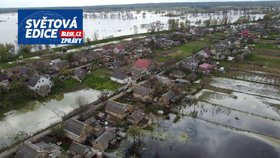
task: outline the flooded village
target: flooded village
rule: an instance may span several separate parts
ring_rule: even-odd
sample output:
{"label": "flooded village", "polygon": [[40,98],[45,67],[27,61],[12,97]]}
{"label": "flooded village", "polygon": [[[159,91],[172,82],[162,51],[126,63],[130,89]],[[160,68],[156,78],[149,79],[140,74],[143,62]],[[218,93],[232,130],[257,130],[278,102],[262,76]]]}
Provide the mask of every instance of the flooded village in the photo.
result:
{"label": "flooded village", "polygon": [[[50,158],[90,158],[141,157],[145,158],[156,157],[164,158],[175,157],[218,158],[280,158],[280,152],[280,5],[276,7],[250,8],[242,11],[256,16],[237,16],[231,19],[226,16],[217,19],[205,12],[189,14],[182,9],[158,13],[153,14],[135,10],[130,12],[94,13],[88,7],[84,15],[87,20],[97,18],[97,23],[125,18],[132,18],[132,25],[128,27],[114,28],[110,34],[104,27],[88,34],[83,46],[60,46],[56,47],[42,46],[40,50],[20,45],[19,50],[28,52],[30,54],[21,53],[11,57],[1,56],[0,71],[0,152],[0,157],[30,158],[35,157]],[[160,22],[149,21],[147,25],[140,24],[142,16],[158,16]],[[226,14],[235,15],[238,11],[232,9]],[[85,31],[90,27],[86,21]],[[194,15],[204,19],[199,21]],[[138,21],[137,27],[133,21]]]}

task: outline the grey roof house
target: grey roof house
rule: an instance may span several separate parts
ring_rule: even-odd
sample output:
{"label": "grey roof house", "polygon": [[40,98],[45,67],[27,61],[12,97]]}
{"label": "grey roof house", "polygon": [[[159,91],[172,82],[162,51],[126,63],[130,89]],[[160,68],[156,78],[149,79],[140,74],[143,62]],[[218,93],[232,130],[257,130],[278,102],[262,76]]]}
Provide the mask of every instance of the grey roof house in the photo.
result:
{"label": "grey roof house", "polygon": [[120,71],[115,71],[111,74],[113,75],[109,78],[113,81],[121,84],[125,84],[131,81],[131,77],[127,75],[127,74]]}
{"label": "grey roof house", "polygon": [[41,96],[45,96],[48,95],[49,92],[50,94],[51,88],[53,85],[52,81],[51,81],[49,76],[45,75],[47,76],[39,75],[33,75],[29,80],[27,83],[28,88],[34,91]]}
{"label": "grey roof house", "polygon": [[97,154],[91,147],[83,145],[74,141],[73,141],[69,149],[70,153],[74,156],[79,156],[85,158],[91,158],[95,156]]}
{"label": "grey roof house", "polygon": [[106,131],[99,137],[93,141],[92,142],[92,147],[99,150],[104,151],[109,147],[111,141],[112,141],[117,137],[116,130],[115,128],[110,128]]}
{"label": "grey roof house", "polygon": [[64,125],[64,129],[66,137],[67,137],[72,140],[80,143],[84,142],[92,133],[93,132],[93,128],[89,125],[75,119],[71,118],[72,119],[67,120]]}
{"label": "grey roof house", "polygon": [[61,153],[61,148],[58,146],[54,144],[48,144],[44,142],[34,143],[33,145],[33,143],[29,141],[25,141],[20,147],[15,156],[15,158],[54,158],[58,157]]}
{"label": "grey roof house", "polygon": [[126,106],[116,102],[112,101],[108,101],[105,108],[105,112],[112,116],[113,116],[120,119],[124,119],[129,113],[128,108]]}
{"label": "grey roof house", "polygon": [[138,98],[144,101],[146,101],[152,98],[151,97],[151,96],[153,92],[154,91],[150,88],[149,88],[142,86],[135,86],[133,89],[133,96],[136,98]]}
{"label": "grey roof house", "polygon": [[129,115],[127,119],[130,123],[134,124],[138,124],[140,122],[144,119],[145,115],[144,111],[141,109],[135,111],[130,115]]}

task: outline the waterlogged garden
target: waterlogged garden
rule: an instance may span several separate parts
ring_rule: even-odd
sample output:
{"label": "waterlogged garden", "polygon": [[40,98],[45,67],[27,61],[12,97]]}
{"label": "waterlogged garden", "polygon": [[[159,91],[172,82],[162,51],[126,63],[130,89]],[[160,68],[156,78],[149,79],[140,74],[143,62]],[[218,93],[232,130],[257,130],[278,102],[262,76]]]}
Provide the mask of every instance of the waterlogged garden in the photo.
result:
{"label": "waterlogged garden", "polygon": [[248,80],[254,77],[250,76],[246,80],[238,80],[220,77],[212,77],[207,86],[195,95],[193,101],[189,102],[187,101],[172,110],[171,114],[160,116],[149,116],[149,128],[144,128],[146,132],[141,132],[139,147],[139,154],[142,157],[183,157],[192,157],[203,158],[207,157],[224,158],[224,157],[231,158],[242,157],[251,158],[261,158],[265,157],[274,158],[278,158],[280,153],[280,90],[278,86],[274,86],[250,81]]}

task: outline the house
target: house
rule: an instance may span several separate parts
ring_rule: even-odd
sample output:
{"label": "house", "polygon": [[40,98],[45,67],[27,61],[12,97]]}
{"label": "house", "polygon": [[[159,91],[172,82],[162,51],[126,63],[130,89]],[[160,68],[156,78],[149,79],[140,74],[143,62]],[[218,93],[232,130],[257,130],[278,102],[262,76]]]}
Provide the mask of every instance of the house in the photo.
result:
{"label": "house", "polygon": [[235,59],[236,58],[232,56],[228,56],[227,60],[230,61],[234,61]]}
{"label": "house", "polygon": [[127,119],[130,123],[134,124],[137,124],[143,120],[145,116],[145,114],[143,110],[141,109],[134,111],[130,116],[129,115]]}
{"label": "house", "polygon": [[83,122],[89,125],[93,128],[93,135],[97,137],[98,137],[103,134],[105,130],[99,123],[95,118],[96,117],[92,117],[88,119]]}
{"label": "house", "polygon": [[66,137],[67,137],[72,140],[77,142],[82,143],[92,134],[93,130],[93,128],[89,125],[78,120],[72,118],[68,120],[67,120],[64,125],[64,129]]}
{"label": "house", "polygon": [[251,36],[251,34],[249,30],[247,29],[242,30],[240,33],[237,34],[239,34],[241,38],[250,38]]}
{"label": "house", "polygon": [[112,141],[117,138],[116,129],[114,128],[110,128],[106,131],[99,137],[93,141],[92,142],[92,147],[101,151],[105,151],[109,146]]}
{"label": "house", "polygon": [[197,78],[197,74],[193,72],[194,73],[189,74],[186,78],[188,80],[192,82],[196,80]]}
{"label": "house", "polygon": [[133,96],[136,98],[138,98],[144,101],[149,101],[147,100],[151,99],[151,94],[152,96],[153,90],[150,88],[149,88],[142,86],[135,86],[133,89]]}
{"label": "house", "polygon": [[128,108],[126,106],[116,102],[112,101],[108,101],[105,108],[105,112],[109,114],[110,115],[122,120],[123,119],[129,114]]}
{"label": "house", "polygon": [[135,63],[134,67],[143,71],[149,71],[152,67],[152,62],[150,60],[146,59],[138,59]]}
{"label": "house", "polygon": [[197,53],[199,55],[205,57],[203,58],[207,58],[211,57],[211,53],[209,49],[207,48],[206,48],[202,50]]}
{"label": "house", "polygon": [[204,73],[209,73],[214,69],[214,65],[208,64],[209,63],[204,63],[200,65],[199,66],[199,70],[200,70]]}
{"label": "house", "polygon": [[173,103],[177,101],[178,97],[173,90],[169,90],[169,91],[162,95],[162,96],[159,101],[161,105],[167,106],[171,103]]}
{"label": "house", "polygon": [[110,77],[111,80],[118,83],[123,84],[129,83],[131,81],[131,77],[127,75],[127,74],[120,71],[115,71],[111,74],[113,75]]}
{"label": "house", "polygon": [[34,143],[28,140],[29,141],[25,141],[20,147],[15,156],[15,158],[55,158],[61,155],[61,148],[58,146],[54,144],[48,144],[44,142]]}
{"label": "house", "polygon": [[49,153],[46,151],[41,149],[41,148],[34,144],[29,141],[24,142],[22,145],[21,145],[19,150],[17,152],[15,158],[49,158]]}
{"label": "house", "polygon": [[51,88],[53,85],[52,81],[51,81],[49,76],[33,75],[29,80],[27,83],[28,88],[34,91],[41,96],[45,96],[48,95],[49,92],[50,94]]}
{"label": "house", "polygon": [[69,150],[72,155],[78,157],[78,156],[84,158],[92,158],[97,155],[96,151],[94,151],[91,147],[83,145],[74,141],[73,141],[71,145],[70,146]]}
{"label": "house", "polygon": [[189,57],[185,59],[181,62],[183,64],[181,64],[183,68],[187,69],[191,71],[195,71],[198,67],[198,62],[194,56],[190,57]]}
{"label": "house", "polygon": [[76,67],[78,63],[79,64],[82,65],[87,63],[88,61],[88,59],[85,53],[84,52],[82,53],[78,53],[73,55],[74,60],[76,63],[71,65],[76,65]]}
{"label": "house", "polygon": [[170,73],[169,74],[170,77],[179,78],[181,79],[185,77],[185,73],[179,70],[175,70]]}
{"label": "house", "polygon": [[102,47],[104,53],[111,52],[112,52],[114,48],[113,45],[106,45]]}
{"label": "house", "polygon": [[29,67],[25,66],[22,66],[18,68],[18,73],[23,76],[26,77],[30,77],[33,73],[33,69]]}
{"label": "house", "polygon": [[114,53],[121,53],[125,51],[125,46],[121,44],[118,44],[118,46],[117,44],[113,50]]}
{"label": "house", "polygon": [[56,71],[61,71],[59,70],[65,69],[70,67],[70,63],[66,60],[57,59],[55,60],[51,60],[50,64],[52,69]]}
{"label": "house", "polygon": [[9,82],[9,78],[8,77],[4,75],[0,75],[0,86],[4,86],[4,87],[8,86]]}
{"label": "house", "polygon": [[85,78],[86,74],[86,70],[82,68],[76,68],[75,70],[74,68],[73,76],[71,77],[79,81],[79,82],[83,82],[81,81]]}

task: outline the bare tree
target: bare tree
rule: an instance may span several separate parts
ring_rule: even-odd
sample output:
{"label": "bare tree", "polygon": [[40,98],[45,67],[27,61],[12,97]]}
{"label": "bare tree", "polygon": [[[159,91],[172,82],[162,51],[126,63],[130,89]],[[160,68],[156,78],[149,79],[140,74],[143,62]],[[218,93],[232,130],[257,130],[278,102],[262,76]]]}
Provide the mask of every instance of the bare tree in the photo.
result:
{"label": "bare tree", "polygon": [[88,103],[88,102],[86,98],[82,96],[78,96],[76,99],[76,103],[79,107],[78,111],[79,110],[80,111],[84,111],[88,106],[87,107]]}
{"label": "bare tree", "polygon": [[138,33],[138,26],[136,25],[133,26],[134,32],[134,34],[137,35]]}
{"label": "bare tree", "polygon": [[98,32],[96,30],[93,35],[93,40],[95,40],[93,41],[98,40],[99,36]]}
{"label": "bare tree", "polygon": [[103,106],[105,106],[107,104],[108,98],[108,92],[103,92],[98,96],[100,97],[98,97],[100,101],[101,101]]}

